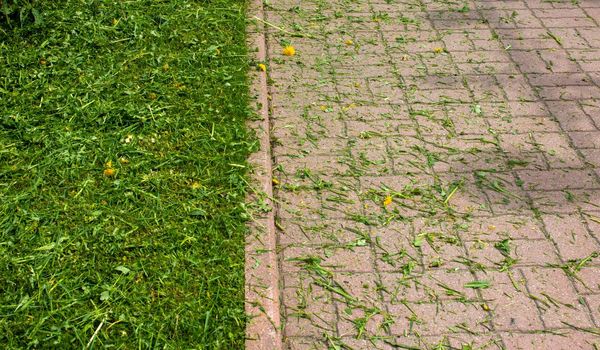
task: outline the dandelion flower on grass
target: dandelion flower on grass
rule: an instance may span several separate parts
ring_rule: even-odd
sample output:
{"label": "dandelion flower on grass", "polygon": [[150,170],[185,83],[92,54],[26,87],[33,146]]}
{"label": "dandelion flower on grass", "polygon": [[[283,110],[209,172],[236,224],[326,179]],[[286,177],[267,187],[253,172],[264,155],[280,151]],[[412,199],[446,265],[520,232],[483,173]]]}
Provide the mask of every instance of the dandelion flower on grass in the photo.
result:
{"label": "dandelion flower on grass", "polygon": [[105,170],[104,168],[103,174],[108,177],[111,177],[115,175],[116,171],[112,168],[106,168]]}
{"label": "dandelion flower on grass", "polygon": [[283,55],[288,56],[294,56],[296,52],[295,47],[291,45],[288,45],[283,48]]}
{"label": "dandelion flower on grass", "polygon": [[267,68],[265,64],[261,63],[257,65],[260,71],[266,72]]}
{"label": "dandelion flower on grass", "polygon": [[383,202],[384,206],[389,206],[392,202],[393,200],[391,196],[390,195],[386,196],[386,197]]}
{"label": "dandelion flower on grass", "polygon": [[109,162],[105,163],[105,168],[103,172],[104,175],[108,177],[110,177],[114,176],[116,172],[113,167],[112,161],[107,161]]}
{"label": "dandelion flower on grass", "polygon": [[439,54],[445,51],[444,50],[442,47],[437,47],[433,49],[434,53]]}

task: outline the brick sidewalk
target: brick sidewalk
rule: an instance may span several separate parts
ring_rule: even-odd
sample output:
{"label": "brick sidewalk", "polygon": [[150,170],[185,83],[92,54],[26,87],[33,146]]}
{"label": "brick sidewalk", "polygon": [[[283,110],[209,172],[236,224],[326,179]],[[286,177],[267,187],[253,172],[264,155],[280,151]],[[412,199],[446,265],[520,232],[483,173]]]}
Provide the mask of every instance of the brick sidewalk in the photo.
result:
{"label": "brick sidewalk", "polygon": [[[600,349],[600,230],[600,0],[560,0],[454,1],[432,0],[272,0],[265,4],[272,146],[276,205],[276,219],[284,349]],[[283,56],[281,47],[287,40],[298,50],[295,56]]]}

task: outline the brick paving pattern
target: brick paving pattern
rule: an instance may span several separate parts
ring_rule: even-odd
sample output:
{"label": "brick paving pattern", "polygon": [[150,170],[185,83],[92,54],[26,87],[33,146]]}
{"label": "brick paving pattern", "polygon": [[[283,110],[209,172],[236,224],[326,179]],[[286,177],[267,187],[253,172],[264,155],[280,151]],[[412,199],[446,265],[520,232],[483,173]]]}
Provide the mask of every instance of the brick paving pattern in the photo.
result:
{"label": "brick paving pattern", "polygon": [[[600,0],[517,0],[495,1],[392,0],[272,0],[265,2],[273,163],[284,349],[600,349],[600,90]],[[297,49],[294,56],[282,55],[283,46],[291,43]]]}

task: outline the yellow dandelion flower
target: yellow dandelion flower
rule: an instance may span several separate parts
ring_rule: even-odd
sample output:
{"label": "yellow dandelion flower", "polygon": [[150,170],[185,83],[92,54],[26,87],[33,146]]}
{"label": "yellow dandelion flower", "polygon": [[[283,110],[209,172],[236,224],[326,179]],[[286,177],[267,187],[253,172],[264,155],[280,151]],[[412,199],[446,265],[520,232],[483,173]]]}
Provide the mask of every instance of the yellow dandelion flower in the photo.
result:
{"label": "yellow dandelion flower", "polygon": [[267,68],[265,64],[260,63],[260,64],[257,65],[260,71],[266,72]]}
{"label": "yellow dandelion flower", "polygon": [[113,165],[112,161],[109,161],[105,163],[105,168],[112,168],[113,166]]}
{"label": "yellow dandelion flower", "polygon": [[191,184],[191,188],[195,190],[199,189],[201,188],[201,184],[199,182],[195,181]]}
{"label": "yellow dandelion flower", "polygon": [[351,39],[347,39],[346,41],[345,39],[345,44],[349,46],[353,45],[354,43]]}
{"label": "yellow dandelion flower", "polygon": [[278,179],[276,178],[272,178],[272,184],[276,186],[278,186],[280,183]]}
{"label": "yellow dandelion flower", "polygon": [[294,56],[296,53],[295,47],[290,45],[284,47],[282,53],[286,56]]}
{"label": "yellow dandelion flower", "polygon": [[114,176],[116,172],[115,171],[113,168],[107,168],[105,169],[104,169],[103,173],[105,176],[110,177]]}
{"label": "yellow dandelion flower", "polygon": [[433,49],[434,53],[439,54],[445,51],[444,50],[442,47],[437,47]]}
{"label": "yellow dandelion flower", "polygon": [[386,197],[383,202],[384,206],[387,206],[391,204],[393,200],[391,196],[390,195],[386,196]]}

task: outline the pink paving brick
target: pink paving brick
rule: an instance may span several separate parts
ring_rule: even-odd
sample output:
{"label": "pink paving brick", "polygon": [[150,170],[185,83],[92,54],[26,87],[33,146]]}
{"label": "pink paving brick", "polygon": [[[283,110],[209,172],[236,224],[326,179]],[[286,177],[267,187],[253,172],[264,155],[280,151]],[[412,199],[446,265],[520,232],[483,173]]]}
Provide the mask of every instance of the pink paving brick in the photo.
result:
{"label": "pink paving brick", "polygon": [[583,154],[583,156],[586,162],[590,164],[594,167],[596,168],[600,168],[600,149],[583,149],[579,151]]}
{"label": "pink paving brick", "polygon": [[433,296],[429,292],[421,283],[421,274],[419,273],[401,275],[396,272],[381,272],[383,301],[391,303],[399,303],[405,301],[411,302],[428,301],[432,301]]}
{"label": "pink paving brick", "polygon": [[585,298],[585,299],[588,306],[591,311],[592,317],[597,327],[600,323],[600,295],[590,295]]}
{"label": "pink paving brick", "polygon": [[565,326],[565,322],[580,327],[592,327],[593,325],[589,310],[585,304],[580,303],[578,295],[564,271],[560,269],[538,268],[522,268],[531,296],[535,299],[541,314],[542,320],[547,327],[556,328],[560,328]]}
{"label": "pink paving brick", "polygon": [[[532,85],[537,86],[551,86],[574,85],[588,85],[590,80],[585,73],[549,73],[547,74],[529,74],[528,76],[530,81]],[[554,61],[553,62],[552,71],[555,72],[557,71]]]}
{"label": "pink paving brick", "polygon": [[490,349],[501,348],[502,344],[502,341],[499,335],[493,334],[479,334],[458,333],[454,334],[448,334],[441,336],[426,337],[423,343],[431,348],[446,346],[450,348],[462,349],[463,348]]}
{"label": "pink paving brick", "polygon": [[460,332],[462,330],[467,332],[482,333],[489,327],[488,313],[482,309],[479,303],[473,304],[469,304],[453,301],[448,302],[396,305],[390,305],[389,310],[395,322],[390,328],[391,333],[395,335],[410,334],[417,333],[423,335],[436,335]]}
{"label": "pink paving brick", "polygon": [[[515,260],[512,264],[521,265],[536,265],[557,264],[559,260],[555,249],[551,242],[546,240],[511,240],[507,243],[510,248],[509,257]],[[466,242],[469,256],[472,260],[482,265],[492,267],[502,268],[506,259],[504,254],[499,250],[498,245],[502,241],[476,241],[472,242]]]}
{"label": "pink paving brick", "polygon": [[[261,99],[268,102],[270,149],[260,157],[272,160],[273,175],[262,182],[273,183],[275,251],[267,253],[278,265],[284,349],[354,348],[359,349],[425,348],[536,349],[592,349],[600,344],[597,335],[575,329],[600,327],[600,111],[600,4],[595,0],[563,1],[526,0],[412,1],[290,1],[275,1],[264,7],[270,24],[264,24],[268,91]],[[296,56],[283,56],[282,43],[287,41],[296,47]]]}
{"label": "pink paving brick", "polygon": [[596,129],[592,119],[580,108],[578,103],[573,101],[554,101],[548,102],[548,106],[552,114],[558,121],[563,129],[567,131],[595,131]]}
{"label": "pink paving brick", "polygon": [[524,183],[523,187],[527,190],[560,190],[582,188],[598,188],[598,182],[595,176],[592,172],[584,170],[549,170],[547,171],[522,171],[518,173]]}
{"label": "pink paving brick", "polygon": [[534,331],[544,329],[535,301],[528,296],[526,286],[525,279],[518,273],[510,270],[503,272],[491,272],[485,273],[481,272],[477,274],[480,279],[489,281],[493,287],[481,291],[483,297],[486,305],[490,308],[493,315],[492,322],[497,330],[512,331]]}
{"label": "pink paving brick", "polygon": [[556,244],[560,255],[565,261],[570,260],[576,260],[583,259],[596,252],[600,251],[600,246],[589,232],[582,217],[576,214],[570,215],[561,215],[543,216],[543,220],[549,235]]}
{"label": "pink paving brick", "polygon": [[533,132],[537,131],[546,132],[559,131],[559,124],[550,118],[548,117],[537,117],[534,116],[530,117],[499,118],[489,119],[490,126],[498,133],[512,133]]}
{"label": "pink paving brick", "polygon": [[535,137],[540,149],[544,152],[545,156],[548,161],[550,168],[584,168],[585,166],[584,162],[577,153],[575,149],[572,148],[569,142],[569,139],[559,132],[555,132],[551,133],[544,133],[536,134]]}
{"label": "pink paving brick", "polygon": [[430,297],[429,301],[442,300],[461,300],[465,299],[473,301],[480,300],[475,289],[467,288],[464,286],[476,279],[471,272],[467,270],[455,270],[455,271],[444,269],[430,268],[421,278],[421,285],[427,292]]}
{"label": "pink paving brick", "polygon": [[341,337],[351,337],[367,339],[373,337],[381,337],[386,335],[386,329],[385,324],[387,313],[381,305],[377,306],[371,306],[355,308],[351,307],[344,303],[339,303],[338,306],[340,317],[338,324],[338,330]]}
{"label": "pink paving brick", "polygon": [[507,350],[526,350],[539,348],[540,349],[573,350],[582,350],[593,349],[599,346],[600,342],[597,335],[582,332],[572,331],[567,331],[560,334],[520,334],[510,333],[502,334],[502,338],[505,344]]}
{"label": "pink paving brick", "polygon": [[339,343],[343,345],[353,349],[359,349],[388,350],[392,350],[393,348],[392,346],[386,343],[381,342],[374,342],[370,339],[357,339],[354,337],[343,337]]}
{"label": "pink paving brick", "polygon": [[512,56],[514,60],[520,68],[522,72],[527,73],[547,73],[549,70],[546,62],[543,61],[539,54],[535,51],[516,51]]}
{"label": "pink paving brick", "polygon": [[284,346],[285,349],[294,350],[299,350],[318,349],[319,347],[324,348],[325,345],[317,339],[313,338],[305,337],[290,337],[286,339]]}
{"label": "pink paving brick", "polygon": [[577,274],[577,277],[574,281],[576,288],[580,295],[591,294],[600,294],[600,274],[598,274],[598,265],[596,260],[596,264],[582,268]]}
{"label": "pink paving brick", "polygon": [[335,326],[335,309],[331,295],[318,286],[308,284],[300,288],[287,288],[282,291],[285,310],[286,321],[284,325],[284,334],[287,336],[318,336],[327,331],[332,331]]}
{"label": "pink paving brick", "polygon": [[533,206],[543,213],[564,213],[562,214],[574,213],[581,209],[582,210],[597,210],[600,203],[600,191],[596,190],[569,190],[566,189],[558,191],[542,191],[528,192],[533,202]]}
{"label": "pink paving brick", "polygon": [[305,218],[280,220],[278,224],[279,230],[279,244],[285,246],[292,244],[324,244],[328,243],[333,244],[346,244],[354,242],[369,234],[369,228],[365,225],[353,221],[341,220],[318,220],[310,221]]}
{"label": "pink paving brick", "polygon": [[600,131],[593,131],[591,132],[573,132],[569,133],[570,136],[573,142],[575,147],[580,148],[600,148]]}
{"label": "pink paving brick", "polygon": [[511,215],[497,215],[499,216],[474,218],[470,220],[468,228],[465,232],[461,234],[464,240],[468,240],[473,241],[477,240],[490,241],[498,241],[509,238],[514,239],[541,239],[545,238],[544,234],[540,226],[536,219],[527,216]]}

